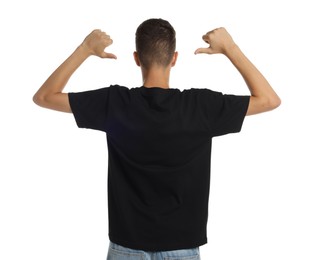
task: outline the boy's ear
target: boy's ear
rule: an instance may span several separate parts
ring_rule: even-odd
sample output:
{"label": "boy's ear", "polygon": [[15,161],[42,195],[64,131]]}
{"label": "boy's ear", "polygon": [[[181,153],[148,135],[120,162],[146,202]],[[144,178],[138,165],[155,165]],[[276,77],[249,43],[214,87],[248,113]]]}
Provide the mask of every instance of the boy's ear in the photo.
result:
{"label": "boy's ear", "polygon": [[176,63],[178,56],[178,52],[176,51],[173,56],[172,63],[171,61],[171,66],[174,67]]}
{"label": "boy's ear", "polygon": [[140,66],[140,61],[138,55],[138,54],[135,50],[133,54],[135,62],[137,65],[138,66],[140,67],[141,65]]}

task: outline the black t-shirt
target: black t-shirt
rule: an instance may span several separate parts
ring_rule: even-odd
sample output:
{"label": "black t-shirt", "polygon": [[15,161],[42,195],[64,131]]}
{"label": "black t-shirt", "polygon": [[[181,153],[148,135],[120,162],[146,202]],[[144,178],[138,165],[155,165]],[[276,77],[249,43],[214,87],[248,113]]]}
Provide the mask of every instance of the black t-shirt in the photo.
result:
{"label": "black t-shirt", "polygon": [[69,93],[70,106],[75,117],[78,127],[98,130],[106,132],[108,152],[108,201],[109,223],[109,238],[113,242],[129,248],[151,251],[159,251],[174,250],[198,247],[207,242],[206,228],[208,216],[208,204],[210,181],[210,165],[212,137],[240,131],[249,103],[249,96],[226,95],[206,89],[191,89],[187,90],[137,87],[132,89],[116,85],[105,88],[77,93]]}

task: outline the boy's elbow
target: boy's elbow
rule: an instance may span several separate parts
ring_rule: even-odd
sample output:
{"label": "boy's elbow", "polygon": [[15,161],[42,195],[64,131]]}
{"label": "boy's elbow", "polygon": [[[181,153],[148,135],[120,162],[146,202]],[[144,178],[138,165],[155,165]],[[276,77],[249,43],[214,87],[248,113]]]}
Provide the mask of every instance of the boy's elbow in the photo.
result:
{"label": "boy's elbow", "polygon": [[268,105],[271,111],[272,110],[273,110],[277,108],[281,105],[281,101],[280,97],[276,95],[276,96],[271,98],[268,103]]}
{"label": "boy's elbow", "polygon": [[281,101],[279,97],[277,95],[273,97],[265,97],[261,98],[253,96],[250,97],[250,103],[248,108],[247,115],[253,115],[266,112],[273,110],[277,108],[281,105]]}
{"label": "boy's elbow", "polygon": [[44,98],[43,96],[38,94],[37,92],[33,97],[33,101],[36,105],[41,106],[42,106],[42,105],[44,102]]}
{"label": "boy's elbow", "polygon": [[37,105],[41,107],[58,111],[70,113],[72,112],[71,109],[69,102],[68,94],[66,93],[57,93],[53,94],[49,93],[43,93],[37,92],[33,97],[33,102]]}
{"label": "boy's elbow", "polygon": [[277,96],[273,97],[263,99],[260,103],[261,105],[261,110],[263,109],[262,113],[263,112],[265,112],[274,110],[280,106],[281,105],[281,101],[279,97]]}
{"label": "boy's elbow", "polygon": [[41,107],[45,107],[43,108],[47,107],[48,100],[47,99],[48,97],[42,94],[37,92],[33,97],[33,102],[37,105]]}

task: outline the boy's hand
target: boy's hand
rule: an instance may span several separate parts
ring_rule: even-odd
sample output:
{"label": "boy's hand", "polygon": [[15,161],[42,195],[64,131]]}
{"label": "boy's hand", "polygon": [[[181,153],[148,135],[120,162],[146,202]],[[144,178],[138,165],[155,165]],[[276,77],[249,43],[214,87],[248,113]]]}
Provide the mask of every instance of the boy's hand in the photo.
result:
{"label": "boy's hand", "polygon": [[202,37],[204,41],[210,45],[208,48],[200,48],[195,51],[195,54],[204,53],[208,54],[212,54],[221,53],[227,55],[227,52],[231,50],[236,45],[229,33],[227,32],[225,28],[221,27],[211,31],[206,34]]}
{"label": "boy's hand", "polygon": [[86,37],[81,45],[81,46],[85,48],[88,53],[88,54],[97,56],[101,58],[111,58],[115,59],[117,58],[114,54],[105,52],[105,49],[113,43],[113,41],[110,37],[110,36],[98,29],[97,29],[95,30],[94,30]]}

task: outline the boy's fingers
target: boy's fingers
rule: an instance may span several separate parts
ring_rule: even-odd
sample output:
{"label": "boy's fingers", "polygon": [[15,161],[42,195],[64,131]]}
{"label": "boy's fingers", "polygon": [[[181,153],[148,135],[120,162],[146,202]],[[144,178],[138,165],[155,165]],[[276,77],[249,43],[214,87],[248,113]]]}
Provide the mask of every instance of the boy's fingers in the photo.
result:
{"label": "boy's fingers", "polygon": [[212,49],[210,48],[198,48],[195,52],[195,54],[213,54]]}
{"label": "boy's fingers", "polygon": [[102,58],[117,59],[116,55],[115,55],[111,53],[103,52],[101,55]]}
{"label": "boy's fingers", "polygon": [[205,42],[209,44],[210,42],[209,35],[207,34],[205,35],[203,35],[202,38]]}

